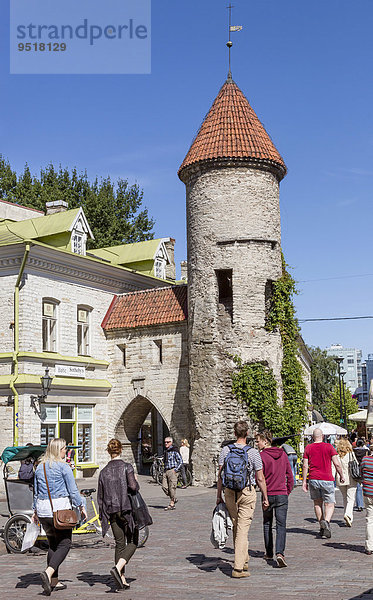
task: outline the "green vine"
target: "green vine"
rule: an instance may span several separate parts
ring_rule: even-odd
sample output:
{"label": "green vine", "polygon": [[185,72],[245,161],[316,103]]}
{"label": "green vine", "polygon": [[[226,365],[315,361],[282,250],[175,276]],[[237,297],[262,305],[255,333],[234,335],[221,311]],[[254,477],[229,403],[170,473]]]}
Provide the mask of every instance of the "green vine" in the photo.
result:
{"label": "green vine", "polygon": [[261,427],[269,428],[276,436],[292,435],[299,432],[306,421],[307,411],[306,387],[303,378],[302,367],[298,359],[298,344],[299,328],[294,309],[293,296],[297,293],[294,280],[287,270],[287,266],[282,256],[282,277],[273,284],[273,290],[272,301],[265,329],[270,332],[279,331],[281,336],[283,351],[283,357],[281,373],[283,392],[283,405],[278,404],[276,381],[272,369],[262,363],[251,363],[243,364],[239,356],[234,357],[236,369],[232,376],[232,390],[237,399],[246,407],[251,421]]}

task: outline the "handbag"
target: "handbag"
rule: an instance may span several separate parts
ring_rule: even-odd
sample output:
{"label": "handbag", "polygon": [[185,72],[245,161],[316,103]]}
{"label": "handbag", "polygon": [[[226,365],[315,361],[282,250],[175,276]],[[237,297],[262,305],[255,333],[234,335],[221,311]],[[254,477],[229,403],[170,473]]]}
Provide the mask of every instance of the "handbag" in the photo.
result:
{"label": "handbag", "polygon": [[[137,528],[140,529],[153,524],[153,521],[150,515],[146,504],[142,496],[139,491],[128,493],[129,501],[130,499],[131,509],[134,521]],[[127,470],[125,465],[124,467],[124,474],[127,478]]]}
{"label": "handbag", "polygon": [[140,530],[146,526],[152,525],[153,522],[148,510],[147,506],[142,496],[139,491],[132,494],[128,494],[130,500],[133,516],[136,525]]}
{"label": "handbag", "polygon": [[76,512],[72,509],[65,509],[61,510],[53,511],[53,505],[48,482],[46,472],[45,462],[43,466],[46,484],[49,498],[52,510],[53,518],[53,524],[56,529],[60,530],[69,529],[73,529],[78,523],[78,518]]}
{"label": "handbag", "polygon": [[349,461],[348,465],[349,473],[350,477],[355,481],[360,483],[362,482],[362,478],[361,469],[359,464],[353,452],[352,450],[352,452],[353,458],[349,457]]}

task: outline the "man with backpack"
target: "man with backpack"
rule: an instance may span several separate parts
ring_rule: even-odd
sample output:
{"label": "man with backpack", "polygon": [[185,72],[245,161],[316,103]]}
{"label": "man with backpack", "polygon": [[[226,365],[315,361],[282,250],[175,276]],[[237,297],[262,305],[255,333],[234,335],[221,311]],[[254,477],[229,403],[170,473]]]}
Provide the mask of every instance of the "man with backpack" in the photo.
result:
{"label": "man with backpack", "polygon": [[248,534],[256,504],[256,496],[255,483],[257,483],[262,493],[263,505],[264,510],[269,506],[265,481],[262,469],[262,462],[258,450],[254,449],[247,445],[246,440],[248,433],[248,422],[239,420],[234,427],[236,442],[223,447],[219,457],[219,472],[217,490],[217,505],[222,501],[222,493],[223,487],[226,505],[233,524],[233,532],[235,556],[232,578],[244,578],[249,576],[248,565],[249,558],[248,553]]}

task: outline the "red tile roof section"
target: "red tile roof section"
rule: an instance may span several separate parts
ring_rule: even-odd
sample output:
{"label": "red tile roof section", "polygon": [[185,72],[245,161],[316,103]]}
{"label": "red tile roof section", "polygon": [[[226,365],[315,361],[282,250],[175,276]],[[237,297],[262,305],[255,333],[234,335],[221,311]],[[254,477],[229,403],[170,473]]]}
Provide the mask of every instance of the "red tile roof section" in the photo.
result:
{"label": "red tile roof section", "polygon": [[123,328],[131,328],[181,322],[187,319],[187,285],[180,285],[165,288],[148,290],[128,293],[115,298],[103,320],[102,326],[105,331],[115,330]]}
{"label": "red tile roof section", "polygon": [[286,165],[271,140],[268,134],[244,95],[232,79],[228,79],[221,88],[219,93],[201,126],[178,172],[180,178],[182,179],[182,171],[187,167],[202,161],[221,159],[253,159],[253,161],[264,162],[277,168],[281,179],[286,173]]}

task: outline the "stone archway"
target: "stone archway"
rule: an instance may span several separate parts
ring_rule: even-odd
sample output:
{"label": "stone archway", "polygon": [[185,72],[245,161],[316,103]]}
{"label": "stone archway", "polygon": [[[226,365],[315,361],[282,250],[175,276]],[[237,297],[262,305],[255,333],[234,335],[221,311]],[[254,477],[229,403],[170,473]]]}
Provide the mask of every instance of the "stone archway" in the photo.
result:
{"label": "stone archway", "polygon": [[[138,394],[126,407],[117,423],[114,436],[121,440],[124,448],[123,457],[126,461],[136,464],[139,473],[147,473],[146,460],[151,454],[158,454],[162,451],[163,445],[163,437],[169,434],[169,423],[165,417],[148,397]],[[146,439],[144,436],[146,431]]]}

